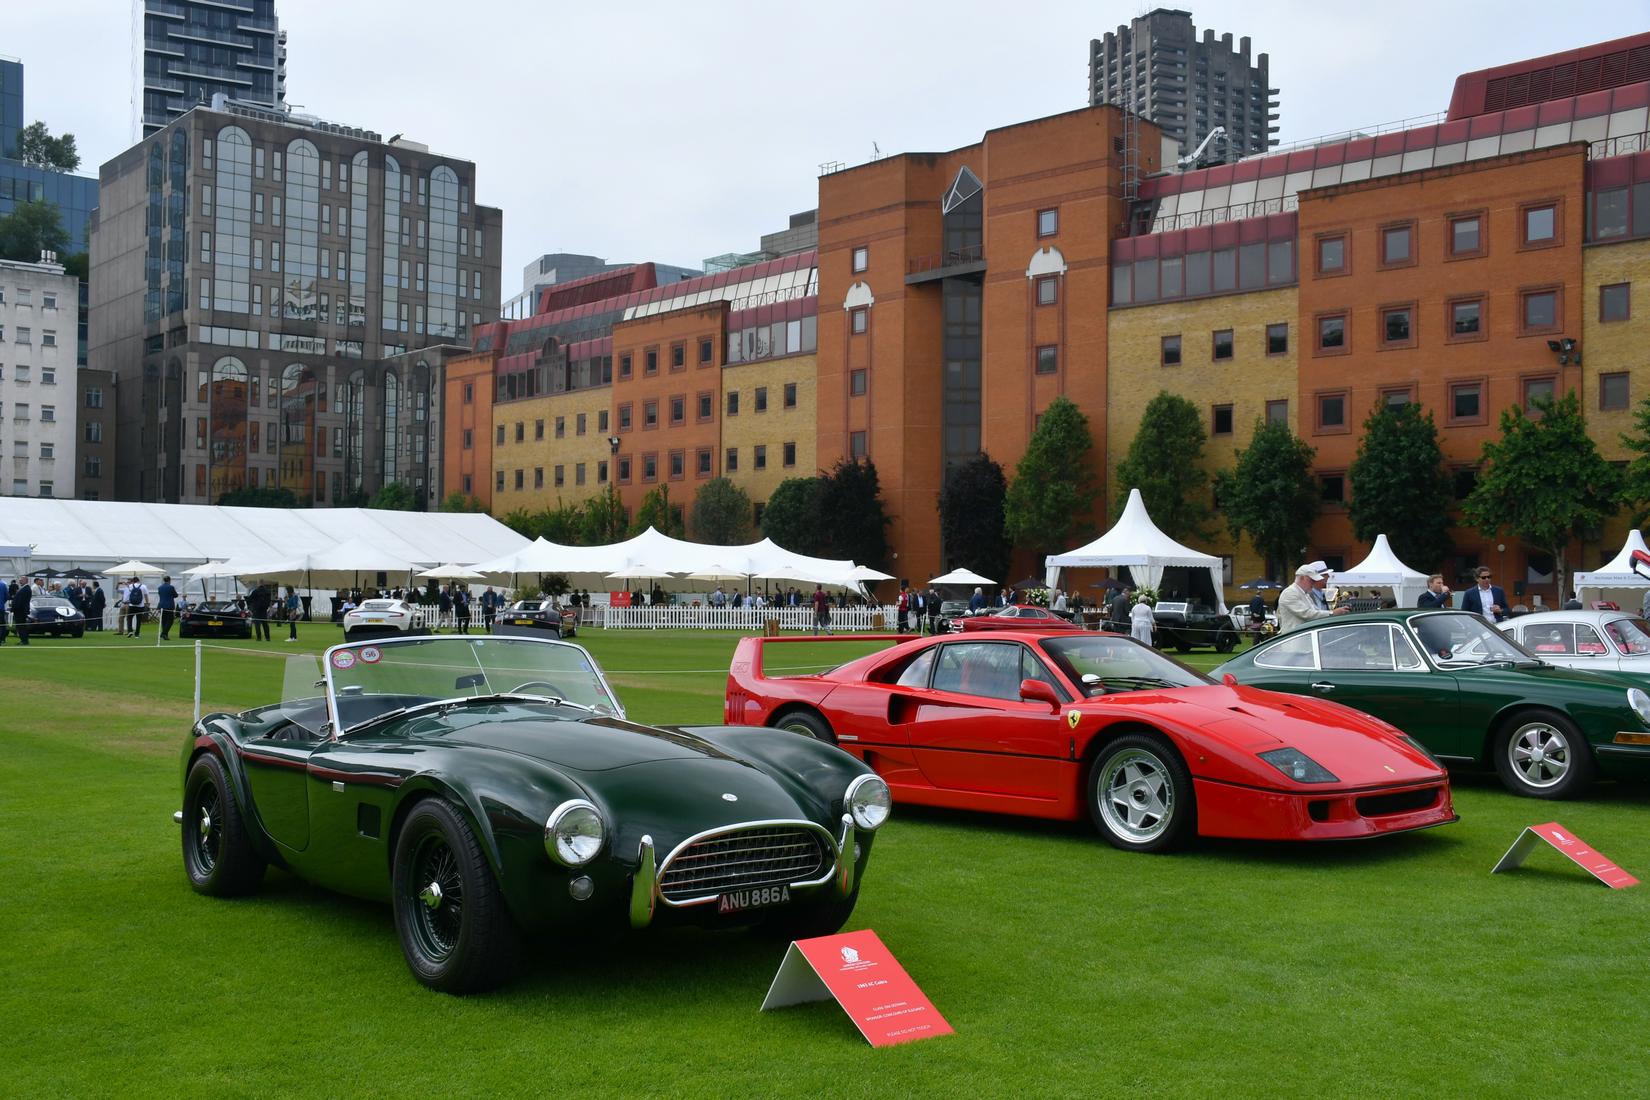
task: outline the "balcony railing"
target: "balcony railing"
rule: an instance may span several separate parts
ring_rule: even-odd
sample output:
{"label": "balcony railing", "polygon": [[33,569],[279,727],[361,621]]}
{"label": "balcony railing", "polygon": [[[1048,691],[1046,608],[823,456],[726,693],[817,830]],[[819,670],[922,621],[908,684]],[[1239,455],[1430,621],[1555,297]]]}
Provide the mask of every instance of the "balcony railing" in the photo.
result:
{"label": "balcony railing", "polygon": [[1156,218],[1152,224],[1150,232],[1155,233],[1223,223],[1299,210],[1299,202],[1297,194],[1277,198],[1257,201]]}
{"label": "balcony railing", "polygon": [[985,263],[983,243],[959,249],[948,250],[910,260],[908,264],[908,274],[917,274],[965,264]]}
{"label": "balcony railing", "polygon": [[1599,159],[1636,154],[1650,150],[1650,132],[1642,132],[1635,134],[1625,135],[1593,141],[1589,144],[1588,159]]}

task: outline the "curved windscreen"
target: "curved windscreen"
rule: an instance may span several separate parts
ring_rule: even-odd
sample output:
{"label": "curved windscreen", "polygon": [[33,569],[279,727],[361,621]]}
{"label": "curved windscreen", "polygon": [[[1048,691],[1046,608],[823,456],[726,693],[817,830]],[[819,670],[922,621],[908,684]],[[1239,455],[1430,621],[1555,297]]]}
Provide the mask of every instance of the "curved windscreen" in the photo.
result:
{"label": "curved windscreen", "polygon": [[502,696],[529,696],[574,703],[604,715],[624,715],[622,708],[589,655],[576,645],[530,639],[469,638],[460,636],[401,639],[337,647],[327,652],[326,680],[342,733],[396,710],[436,703]]}
{"label": "curved windscreen", "polygon": [[1503,661],[1524,662],[1538,659],[1479,616],[1464,612],[1444,612],[1411,617],[1409,624],[1434,663],[1468,665]]}
{"label": "curved windscreen", "polygon": [[1072,682],[1078,684],[1090,696],[1120,691],[1210,684],[1212,680],[1128,637],[1085,633],[1079,635],[1042,640],[1041,646]]}

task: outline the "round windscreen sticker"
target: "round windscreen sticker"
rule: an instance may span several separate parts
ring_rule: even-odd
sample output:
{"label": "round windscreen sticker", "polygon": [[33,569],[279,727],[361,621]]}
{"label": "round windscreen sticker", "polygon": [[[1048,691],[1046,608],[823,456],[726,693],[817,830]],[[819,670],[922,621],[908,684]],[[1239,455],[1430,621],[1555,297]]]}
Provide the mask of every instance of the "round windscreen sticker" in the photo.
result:
{"label": "round windscreen sticker", "polygon": [[369,664],[376,663],[381,659],[381,651],[376,647],[369,646],[362,649],[359,652],[360,659],[364,662]]}
{"label": "round windscreen sticker", "polygon": [[341,670],[348,670],[355,664],[356,656],[354,652],[347,650],[336,652],[332,657],[332,663],[335,668]]}

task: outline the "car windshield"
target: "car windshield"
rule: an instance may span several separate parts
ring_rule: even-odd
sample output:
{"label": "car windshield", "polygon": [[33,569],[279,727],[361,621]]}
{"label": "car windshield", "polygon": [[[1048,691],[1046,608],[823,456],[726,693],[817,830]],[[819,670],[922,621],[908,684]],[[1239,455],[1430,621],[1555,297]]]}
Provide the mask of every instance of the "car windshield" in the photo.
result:
{"label": "car windshield", "polygon": [[1092,696],[1122,691],[1212,684],[1210,679],[1130,638],[1114,635],[1084,634],[1042,641],[1042,648],[1072,683],[1080,686],[1086,695]]}
{"label": "car windshield", "polygon": [[1476,665],[1507,661],[1518,663],[1540,660],[1479,616],[1467,613],[1439,613],[1412,617],[1408,623],[1435,664]]}
{"label": "car windshield", "polygon": [[224,613],[237,611],[238,609],[234,603],[226,601],[214,601],[199,605],[199,610],[214,613],[224,612]]}
{"label": "car windshield", "polygon": [[537,600],[521,600],[512,605],[508,610],[513,610],[527,612],[534,612],[540,610],[543,605],[543,601]]}
{"label": "car windshield", "polygon": [[[547,697],[586,707],[598,714],[623,716],[624,711],[589,654],[580,646],[546,640],[451,637],[426,637],[339,646],[326,651],[325,686],[343,733],[389,713],[407,708],[508,695]],[[306,689],[289,674],[288,684],[311,699],[292,699],[290,709],[301,710],[313,700],[314,688]]]}
{"label": "car windshield", "polygon": [[1641,618],[1625,618],[1612,621],[1605,625],[1605,631],[1620,654],[1636,656],[1650,654],[1650,623]]}
{"label": "car windshield", "polygon": [[32,602],[31,606],[36,609],[73,608],[71,602],[64,598],[58,597],[37,597]]}

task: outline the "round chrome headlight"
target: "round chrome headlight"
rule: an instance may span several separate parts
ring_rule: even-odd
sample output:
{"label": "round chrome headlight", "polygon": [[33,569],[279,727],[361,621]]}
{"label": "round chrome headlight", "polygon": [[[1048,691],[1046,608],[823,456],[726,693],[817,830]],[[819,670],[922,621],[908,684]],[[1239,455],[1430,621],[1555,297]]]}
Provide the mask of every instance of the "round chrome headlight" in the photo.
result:
{"label": "round chrome headlight", "polygon": [[550,816],[545,827],[545,847],[548,855],[556,862],[571,868],[585,865],[599,854],[605,841],[605,824],[600,813],[592,803],[581,798],[562,803]]}
{"label": "round chrome headlight", "polygon": [[1628,689],[1627,694],[1629,705],[1642,722],[1650,727],[1650,695],[1643,690],[1635,687]]}
{"label": "round chrome headlight", "polygon": [[887,785],[879,776],[868,774],[857,777],[849,786],[845,796],[846,805],[857,826],[867,830],[876,830],[888,819],[892,804],[891,795]]}

